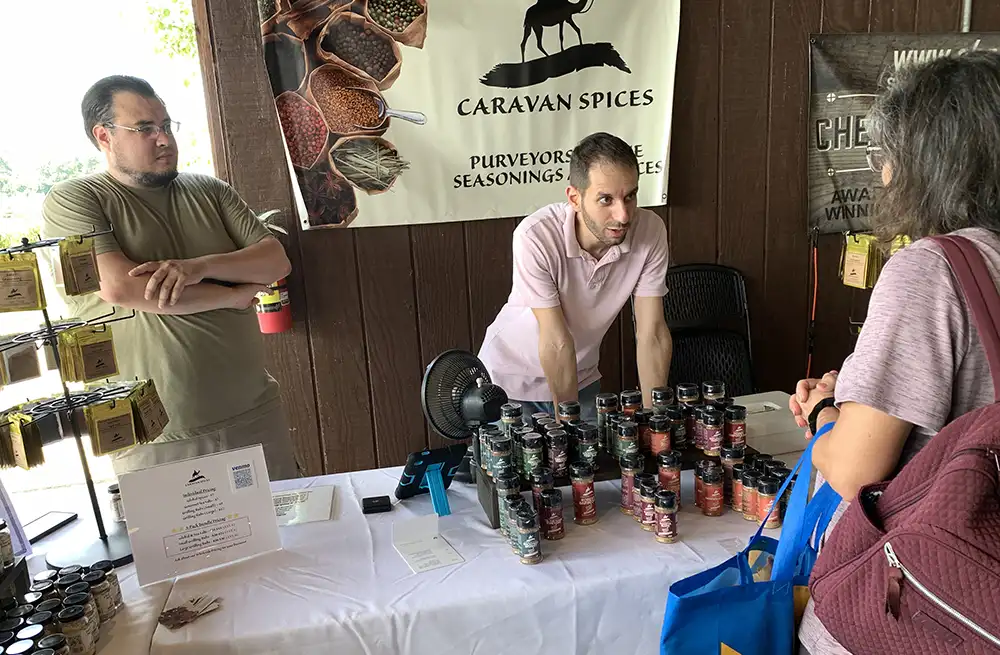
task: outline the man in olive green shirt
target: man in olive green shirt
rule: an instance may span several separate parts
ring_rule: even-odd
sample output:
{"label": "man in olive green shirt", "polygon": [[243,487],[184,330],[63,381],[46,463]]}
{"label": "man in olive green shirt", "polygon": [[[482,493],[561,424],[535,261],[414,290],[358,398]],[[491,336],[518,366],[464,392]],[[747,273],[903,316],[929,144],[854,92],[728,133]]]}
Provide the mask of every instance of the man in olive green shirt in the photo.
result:
{"label": "man in olive green shirt", "polygon": [[113,228],[113,233],[95,238],[101,289],[97,294],[66,298],[71,310],[83,319],[111,312],[110,304],[136,312],[135,318],[111,325],[121,377],[154,380],[169,417],[166,432],[152,443],[113,454],[116,474],[180,459],[262,443],[271,479],[296,478],[297,469],[276,383],[265,370],[262,338],[252,308],[254,297],[266,285],[287,275],[291,268],[282,246],[259,222],[249,207],[227,184],[212,177],[177,172],[176,128],[160,99],[146,82],[135,77],[113,76],[98,81],[84,96],[82,110],[87,137],[106,155],[108,171],[55,185],[45,200],[43,237],[70,236]]}

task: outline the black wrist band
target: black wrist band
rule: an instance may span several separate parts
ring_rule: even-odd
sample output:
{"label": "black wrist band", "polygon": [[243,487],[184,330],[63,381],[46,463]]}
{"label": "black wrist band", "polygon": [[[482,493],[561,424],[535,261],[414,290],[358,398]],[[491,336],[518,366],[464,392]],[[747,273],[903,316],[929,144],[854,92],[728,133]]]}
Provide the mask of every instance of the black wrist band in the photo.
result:
{"label": "black wrist band", "polygon": [[827,408],[836,407],[834,397],[827,397],[818,402],[811,412],[808,418],[808,425],[811,433],[815,435],[817,431],[816,422],[821,411]]}

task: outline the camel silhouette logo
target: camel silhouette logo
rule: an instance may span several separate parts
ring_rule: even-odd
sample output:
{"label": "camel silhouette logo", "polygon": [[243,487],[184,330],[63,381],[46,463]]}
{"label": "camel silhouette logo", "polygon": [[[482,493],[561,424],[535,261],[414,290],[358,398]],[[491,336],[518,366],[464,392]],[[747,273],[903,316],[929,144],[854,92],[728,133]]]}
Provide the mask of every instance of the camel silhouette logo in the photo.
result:
{"label": "camel silhouette logo", "polygon": [[[610,66],[630,74],[630,69],[611,43],[584,43],[582,29],[574,20],[575,16],[586,14],[598,0],[537,0],[525,11],[520,49],[521,58],[520,63],[499,63],[479,80],[485,86],[508,88],[521,88],[536,85],[552,79],[593,67]],[[550,54],[543,43],[546,27],[558,27],[559,37],[559,51]],[[565,29],[567,24],[575,31],[578,43],[566,48]],[[535,47],[542,56],[534,59],[527,59],[529,39],[534,34]]]}

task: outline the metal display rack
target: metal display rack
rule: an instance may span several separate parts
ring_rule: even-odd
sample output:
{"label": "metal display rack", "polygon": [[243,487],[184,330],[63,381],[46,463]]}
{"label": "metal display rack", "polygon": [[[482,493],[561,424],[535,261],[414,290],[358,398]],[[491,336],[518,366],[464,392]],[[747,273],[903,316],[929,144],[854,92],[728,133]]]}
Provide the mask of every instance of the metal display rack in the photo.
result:
{"label": "metal display rack", "polygon": [[[131,562],[133,557],[125,523],[114,523],[110,531],[105,525],[84,448],[81,429],[76,411],[89,405],[106,400],[108,394],[97,392],[81,392],[71,393],[63,376],[63,364],[60,358],[57,341],[60,333],[70,329],[86,326],[101,328],[111,323],[135,318],[135,310],[126,316],[115,317],[115,311],[88,321],[77,320],[53,323],[45,306],[41,310],[45,327],[19,335],[0,345],[0,352],[28,343],[40,341],[51,348],[53,359],[62,387],[62,397],[45,401],[44,406],[54,412],[65,413],[75,440],[98,532],[98,539],[90,542],[76,540],[68,548],[50,550],[46,557],[48,568],[57,569],[74,564],[87,564],[107,559],[117,567]],[[81,239],[110,234],[112,229],[74,237],[55,238],[31,242],[27,239],[22,239],[21,245],[0,250],[0,256],[24,253],[57,245],[65,239]]]}

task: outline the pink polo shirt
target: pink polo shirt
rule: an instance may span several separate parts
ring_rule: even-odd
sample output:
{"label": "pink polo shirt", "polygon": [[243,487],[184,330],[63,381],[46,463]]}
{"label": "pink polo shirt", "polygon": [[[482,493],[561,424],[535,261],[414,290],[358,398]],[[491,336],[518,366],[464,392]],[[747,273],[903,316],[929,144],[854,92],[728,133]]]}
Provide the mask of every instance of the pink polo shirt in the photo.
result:
{"label": "pink polo shirt", "polygon": [[631,295],[643,297],[661,297],[666,294],[665,278],[668,264],[667,232],[664,222],[650,210],[638,209],[623,244],[610,247],[599,261],[581,248],[576,238],[574,209],[567,203],[557,203],[543,207],[522,221],[513,233],[513,281],[511,294],[486,334],[479,356],[490,372],[493,382],[501,386],[511,399],[540,402],[551,401],[551,395],[538,355],[539,327],[531,308],[561,307],[575,343],[580,389],[600,379],[598,367],[600,346],[605,334]]}

